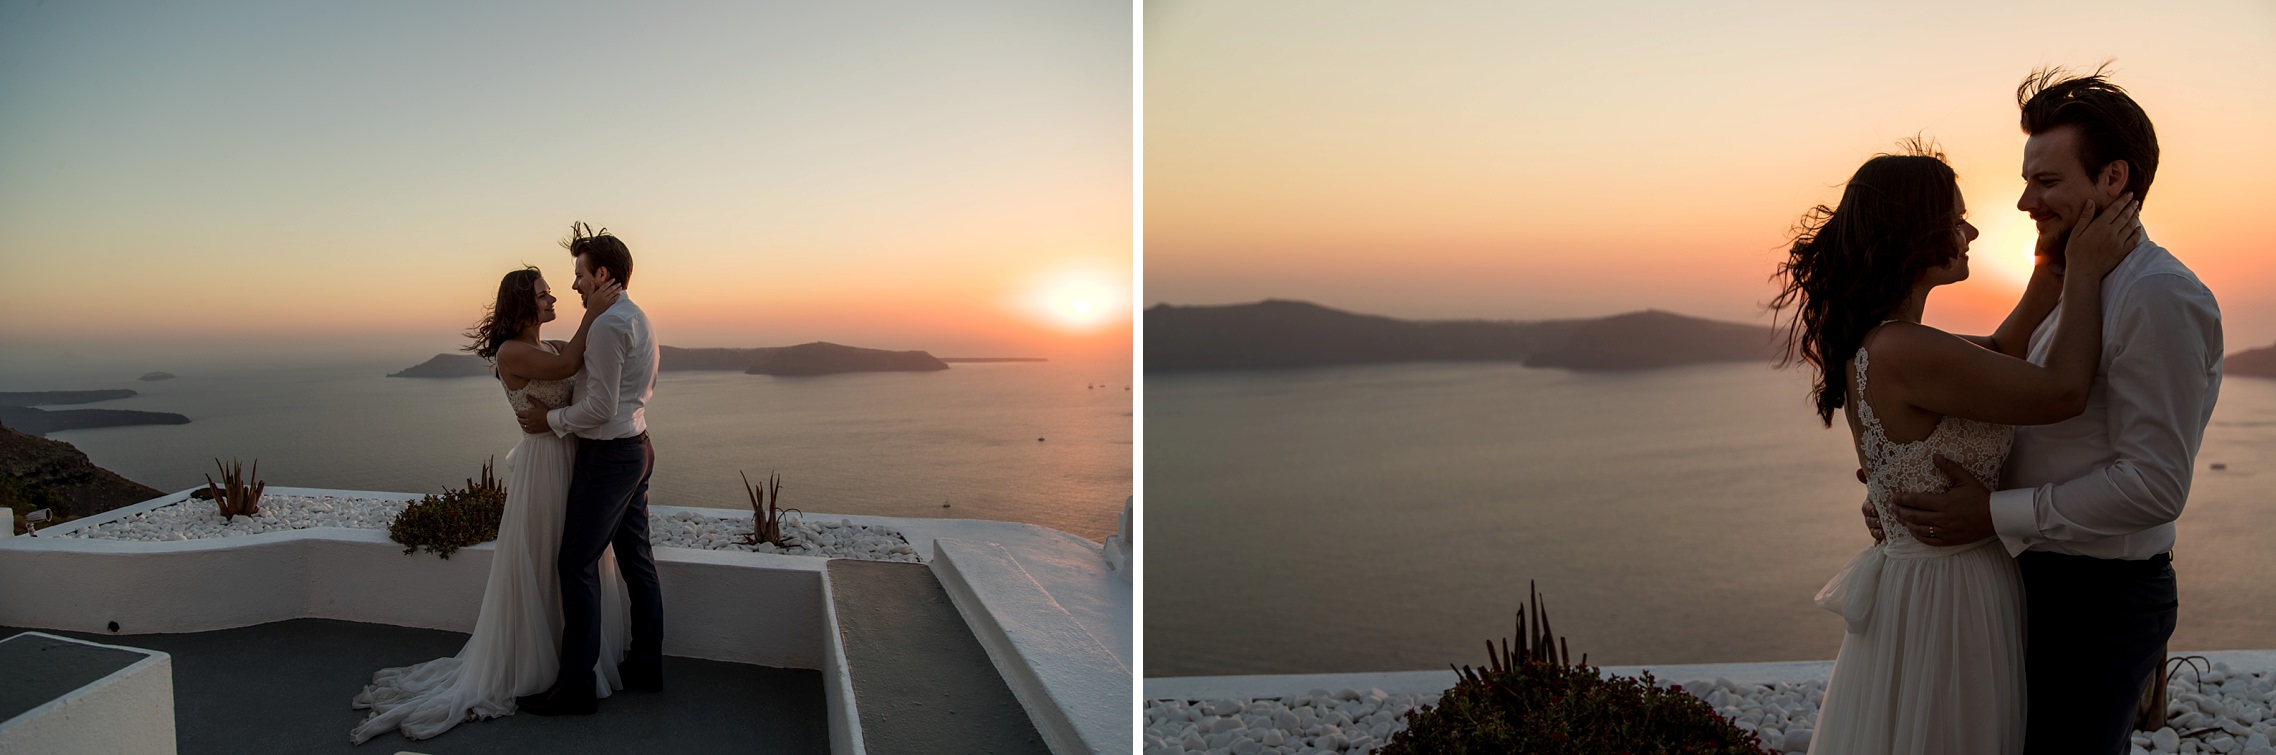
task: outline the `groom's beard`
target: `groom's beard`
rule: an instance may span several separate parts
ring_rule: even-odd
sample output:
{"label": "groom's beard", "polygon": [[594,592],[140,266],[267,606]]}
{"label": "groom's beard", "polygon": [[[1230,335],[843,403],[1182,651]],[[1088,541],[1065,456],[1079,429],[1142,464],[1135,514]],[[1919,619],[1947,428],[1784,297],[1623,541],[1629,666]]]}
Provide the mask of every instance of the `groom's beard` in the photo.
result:
{"label": "groom's beard", "polygon": [[2061,265],[2066,264],[2067,260],[2066,248],[2071,229],[2067,227],[2059,230],[2051,230],[2043,233],[2037,238],[2035,252],[2037,256],[2050,259],[2054,264]]}

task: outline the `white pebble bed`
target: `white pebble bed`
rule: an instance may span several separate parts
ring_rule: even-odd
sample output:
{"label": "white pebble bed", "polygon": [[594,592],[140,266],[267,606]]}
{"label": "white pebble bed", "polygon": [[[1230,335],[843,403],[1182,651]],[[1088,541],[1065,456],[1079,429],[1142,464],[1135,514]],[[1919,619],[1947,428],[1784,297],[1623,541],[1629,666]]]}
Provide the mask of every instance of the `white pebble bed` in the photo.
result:
{"label": "white pebble bed", "polygon": [[[1362,692],[1347,689],[1333,694],[1321,689],[1294,697],[1212,701],[1148,700],[1143,749],[1147,755],[1198,753],[1245,755],[1372,752],[1405,727],[1404,711],[1436,703],[1436,696],[1389,695],[1378,689]],[[2195,667],[2182,667],[2169,681],[2169,726],[2154,732],[2133,733],[2133,754],[2276,755],[2276,713],[2276,673],[2235,673],[2227,664],[2217,663],[2201,677]],[[1685,691],[1699,696],[1742,729],[1755,733],[1767,748],[1789,755],[1806,752],[1825,685],[1824,681],[1754,686],[1719,679],[1682,682]]]}
{"label": "white pebble bed", "polygon": [[[409,505],[405,501],[329,496],[304,496],[269,494],[260,499],[259,514],[224,520],[213,502],[193,499],[57,535],[95,539],[163,541],[217,538],[321,527],[386,530],[391,520]],[[903,535],[888,528],[855,524],[850,521],[806,521],[793,513],[784,527],[788,548],[765,544],[746,546],[736,541],[751,532],[752,518],[748,515],[724,518],[686,511],[650,518],[652,545],[717,550],[733,550],[867,560],[917,562],[921,560]]]}
{"label": "white pebble bed", "polygon": [[1437,699],[1387,693],[1380,689],[1331,691],[1317,688],[1303,695],[1284,698],[1197,701],[1152,700],[1147,703],[1144,748],[1146,754],[1196,752],[1253,755],[1260,753],[1361,753],[1373,751],[1406,726],[1402,714]]}

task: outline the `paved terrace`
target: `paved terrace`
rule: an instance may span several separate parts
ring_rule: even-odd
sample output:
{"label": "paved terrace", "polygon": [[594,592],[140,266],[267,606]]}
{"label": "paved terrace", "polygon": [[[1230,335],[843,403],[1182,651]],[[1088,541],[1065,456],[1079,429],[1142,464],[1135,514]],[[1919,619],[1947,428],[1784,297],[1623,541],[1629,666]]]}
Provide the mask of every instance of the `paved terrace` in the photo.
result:
{"label": "paved terrace", "polygon": [[[521,715],[464,723],[435,738],[416,742],[388,733],[359,746],[349,745],[348,732],[366,714],[348,704],[376,670],[456,654],[467,634],[323,619],[298,619],[236,629],[180,634],[113,635],[39,630],[54,634],[169,653],[173,660],[178,751],[184,755],[239,753],[525,753],[740,752],[821,753],[829,750],[821,672],[675,657],[665,660],[666,689],[660,693],[620,693],[602,701],[593,716],[554,718]],[[0,636],[13,636],[24,629],[0,626]]]}
{"label": "paved terrace", "polygon": [[[667,690],[660,694],[625,693],[602,702],[599,715],[561,719],[519,716],[465,723],[434,739],[414,743],[392,734],[352,747],[346,734],[364,715],[347,704],[375,670],[454,654],[466,639],[492,552],[484,543],[448,560],[406,557],[379,531],[326,526],[229,538],[163,542],[22,538],[0,541],[0,638],[28,629],[170,655],[179,752],[827,752],[853,746],[871,753],[1113,751],[1127,747],[1133,595],[1095,544],[1052,529],[1000,522],[849,517],[900,530],[929,564],[891,564],[667,547],[656,549],[668,587],[667,651]],[[168,505],[187,491],[111,513]],[[374,496],[403,494],[312,491]]]}

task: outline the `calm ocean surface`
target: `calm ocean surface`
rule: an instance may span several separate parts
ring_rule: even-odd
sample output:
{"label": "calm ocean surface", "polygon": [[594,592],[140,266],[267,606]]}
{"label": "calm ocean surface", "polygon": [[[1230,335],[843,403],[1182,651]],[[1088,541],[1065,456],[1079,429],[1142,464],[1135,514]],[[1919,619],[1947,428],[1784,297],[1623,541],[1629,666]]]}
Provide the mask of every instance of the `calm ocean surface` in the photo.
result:
{"label": "calm ocean surface", "polygon": [[[848,374],[815,378],[783,378],[724,372],[663,372],[648,417],[657,459],[650,495],[653,504],[748,509],[737,472],[762,480],[771,469],[781,472],[786,505],[823,514],[972,518],[1027,522],[1099,540],[1114,533],[1133,475],[1131,370],[1128,360],[1055,361],[1046,363],[958,363],[945,372]],[[392,379],[382,376],[423,360],[425,354],[324,365],[162,368],[181,376],[164,382],[137,382],[142,370],[22,364],[0,368],[0,391],[132,388],[136,398],[63,408],[135,409],[185,414],[191,424],[62,431],[48,437],[74,444],[103,467],[166,492],[203,484],[215,457],[260,460],[260,477],[273,485],[427,493],[477,474],[486,456],[504,457],[521,435],[499,384],[490,378]]]}
{"label": "calm ocean surface", "polygon": [[[1555,631],[1599,665],[1832,659],[1843,635],[1840,617],[1811,605],[1810,598],[1849,557],[1871,543],[1858,512],[1864,496],[1845,428],[1822,428],[1806,402],[1807,376],[1750,365],[1701,366],[1629,375],[1587,374],[1504,365],[1428,364],[1148,376],[1144,551],[1146,676],[1410,670],[1483,663],[1482,641],[1509,636],[1529,580],[1538,580]],[[2174,650],[2276,648],[2276,497],[2276,379],[2227,379],[2204,444],[2175,552],[2182,604]]]}

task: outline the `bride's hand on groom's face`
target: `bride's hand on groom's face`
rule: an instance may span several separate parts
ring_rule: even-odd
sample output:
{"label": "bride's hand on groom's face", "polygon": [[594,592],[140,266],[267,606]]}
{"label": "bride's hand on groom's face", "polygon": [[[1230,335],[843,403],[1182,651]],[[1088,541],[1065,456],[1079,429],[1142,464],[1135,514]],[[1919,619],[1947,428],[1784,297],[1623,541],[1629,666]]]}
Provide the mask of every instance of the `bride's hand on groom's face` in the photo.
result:
{"label": "bride's hand on groom's face", "polygon": [[594,317],[606,310],[620,298],[623,291],[622,284],[612,281],[600,284],[598,288],[584,298],[587,318]]}
{"label": "bride's hand on groom's face", "polygon": [[2087,271],[2098,280],[2125,259],[2143,235],[2138,217],[2139,205],[2131,191],[2120,195],[2109,207],[2097,207],[2090,202],[2081,213],[2081,218],[2067,234],[2065,256],[2070,269]]}

